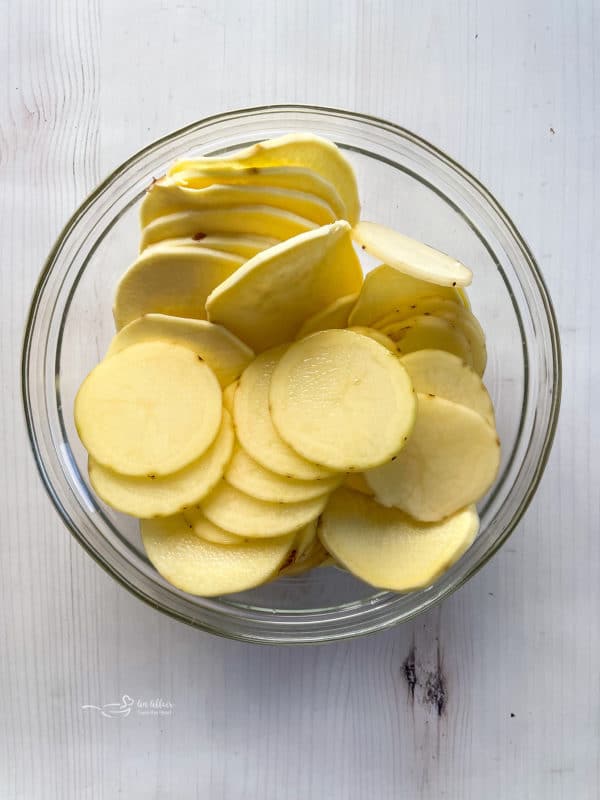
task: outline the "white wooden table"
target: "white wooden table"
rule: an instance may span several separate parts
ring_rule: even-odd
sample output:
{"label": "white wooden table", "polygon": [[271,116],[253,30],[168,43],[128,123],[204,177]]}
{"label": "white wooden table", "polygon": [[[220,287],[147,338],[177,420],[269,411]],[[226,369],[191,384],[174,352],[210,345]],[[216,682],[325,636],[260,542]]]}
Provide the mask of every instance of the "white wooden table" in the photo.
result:
{"label": "white wooden table", "polygon": [[[0,798],[29,800],[55,798],[252,798],[404,799],[594,800],[600,796],[600,415],[600,14],[597,0],[466,1],[354,0],[0,0],[0,232],[1,254],[0,374],[2,411],[0,419],[0,611],[1,631]],[[44,257],[67,216],[104,175],[140,146],[185,123],[226,109],[287,101],[343,107],[384,117],[414,130],[445,149],[481,178],[507,207],[536,253],[554,298],[561,327],[565,376],[561,426],[546,475],[525,520],[498,556],[455,596],[414,623],[358,641],[307,649],[258,647],[221,640],[180,625],[145,606],[110,579],[69,536],[41,488],[26,441],[19,388],[19,353],[27,305]],[[82,711],[81,705],[119,702],[123,695],[173,704],[172,712],[108,719]],[[443,713],[426,688],[429,675],[442,679]],[[405,663],[413,651],[415,684],[413,693]]]}

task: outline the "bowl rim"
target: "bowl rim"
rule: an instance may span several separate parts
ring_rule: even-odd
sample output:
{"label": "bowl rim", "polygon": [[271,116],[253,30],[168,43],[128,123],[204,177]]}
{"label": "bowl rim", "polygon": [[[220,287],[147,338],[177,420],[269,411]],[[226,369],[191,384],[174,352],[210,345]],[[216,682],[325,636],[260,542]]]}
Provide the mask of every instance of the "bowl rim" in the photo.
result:
{"label": "bowl rim", "polygon": [[[194,628],[227,638],[264,644],[319,644],[354,638],[385,629],[407,621],[437,605],[472,578],[489,560],[512,534],[530,504],[542,477],[551,451],[558,422],[562,391],[562,361],[559,330],[555,311],[545,282],[536,260],[520,231],[494,195],[477,178],[443,150],[417,134],[401,126],[372,115],[324,106],[285,103],[235,109],[199,119],[160,137],[137,151],[111,171],[85,198],[62,227],[45,261],[34,288],[24,331],[21,362],[21,393],[28,437],[38,471],[45,489],[60,517],[75,539],[109,575],[142,601],[165,614]],[[452,169],[485,200],[516,242],[537,288],[547,321],[554,380],[548,414],[549,423],[541,442],[540,456],[521,500],[501,534],[489,549],[454,582],[407,613],[374,620],[358,629],[333,630],[325,637],[308,635],[300,639],[280,638],[219,628],[162,605],[124,577],[87,542],[64,508],[45,465],[36,434],[28,377],[28,368],[36,319],[46,284],[65,241],[102,192],[127,169],[162,145],[213,124],[242,119],[255,115],[281,114],[296,112],[310,112],[369,124],[409,140]]]}

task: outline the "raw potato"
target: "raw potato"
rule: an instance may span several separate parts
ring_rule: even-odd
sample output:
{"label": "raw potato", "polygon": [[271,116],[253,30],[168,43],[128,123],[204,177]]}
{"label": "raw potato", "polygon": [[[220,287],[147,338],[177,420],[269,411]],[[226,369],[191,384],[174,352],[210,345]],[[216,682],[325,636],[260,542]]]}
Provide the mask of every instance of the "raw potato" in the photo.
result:
{"label": "raw potato", "polygon": [[323,564],[328,557],[328,553],[316,535],[309,548],[304,552],[297,555],[294,561],[287,566],[280,570],[280,577],[295,577]]}
{"label": "raw potato", "polygon": [[269,393],[272,373],[286,349],[285,345],[259,355],[244,372],[235,393],[234,408],[234,422],[237,436],[241,445],[248,454],[263,467],[284,476],[304,480],[312,480],[331,477],[332,471],[312,463],[301,457],[281,439],[273,424],[269,408]]}
{"label": "raw potato", "polygon": [[206,319],[205,302],[212,290],[238,269],[244,260],[239,257],[221,252],[181,246],[168,250],[157,249],[143,253],[125,273],[118,283],[113,312],[117,331],[140,316],[152,312],[181,317]]}
{"label": "raw potato", "polygon": [[231,233],[222,235],[216,234],[203,236],[199,238],[186,237],[167,239],[148,246],[145,251],[157,249],[168,249],[183,246],[220,251],[241,257],[246,260],[271,246],[278,243],[278,239],[265,236],[255,236]]}
{"label": "raw potato", "polygon": [[178,212],[249,205],[264,205],[280,208],[306,218],[319,225],[331,223],[337,218],[332,208],[320,198],[314,195],[296,190],[267,186],[237,185],[224,185],[214,184],[208,187],[196,189],[179,185],[171,178],[162,178],[147,192],[141,207],[141,223],[143,228],[158,218]]}
{"label": "raw potato", "polygon": [[395,356],[371,339],[347,330],[332,330],[316,333],[292,345],[281,358],[272,375],[270,394],[271,415],[277,432],[293,449],[307,459],[338,471],[360,471],[385,463],[401,449],[411,432],[415,417],[415,396],[408,375]]}
{"label": "raw potato", "polygon": [[144,476],[162,476],[178,471],[203,455],[215,439],[221,424],[222,412],[221,389],[213,371],[189,349],[178,345],[155,341],[136,344],[101,362],[85,379],[75,399],[75,422],[80,438],[91,457],[102,465],[125,475]]}
{"label": "raw potato", "polygon": [[187,524],[192,529],[194,533],[205,541],[223,546],[238,545],[248,540],[224,530],[215,525],[204,516],[198,507],[183,511],[183,516]]}
{"label": "raw potato", "polygon": [[226,387],[223,393],[223,405],[229,412],[233,416],[234,399],[238,384],[238,381],[234,381]]}
{"label": "raw potato", "polygon": [[312,170],[335,187],[343,201],[345,213],[343,217],[353,225],[357,224],[360,214],[360,205],[356,180],[352,167],[333,142],[309,133],[292,133],[255,144],[241,150],[222,156],[195,159],[191,162],[176,163],[170,171],[171,176],[181,169],[188,170],[190,164],[199,169],[208,164],[218,168],[223,166],[250,167],[258,168],[290,166],[301,167]]}
{"label": "raw potato", "polygon": [[413,303],[422,297],[428,297],[434,294],[462,303],[459,293],[455,288],[438,286],[401,273],[387,265],[383,264],[370,272],[366,276],[358,300],[349,318],[349,326],[373,326],[379,320],[397,308],[399,304]]}
{"label": "raw potato", "polygon": [[328,495],[297,503],[277,504],[255,499],[239,491],[222,480],[216,488],[201,504],[201,510],[210,521],[227,531],[249,538],[260,538],[278,536],[297,531],[319,516],[326,504]]}
{"label": "raw potato", "polygon": [[447,319],[423,315],[410,318],[386,327],[382,331],[396,343],[398,353],[402,356],[418,350],[429,349],[444,350],[454,354],[473,367],[473,355],[467,339],[460,330]]}
{"label": "raw potato", "polygon": [[113,339],[107,353],[107,358],[134,344],[145,341],[159,340],[184,346],[192,350],[204,360],[215,374],[223,388],[238,378],[254,357],[253,351],[225,328],[204,320],[188,319],[159,314],[147,314],[124,326]]}
{"label": "raw potato", "polygon": [[365,478],[363,473],[349,473],[344,480],[344,486],[354,491],[357,491],[372,497],[374,493]]}
{"label": "raw potato", "polygon": [[460,262],[444,253],[384,226],[373,222],[359,221],[353,229],[353,237],[364,250],[400,272],[431,283],[449,287],[466,286],[472,282],[472,272]]}
{"label": "raw potato", "polygon": [[419,350],[405,356],[400,360],[410,377],[416,392],[423,394],[432,394],[468,407],[480,414],[491,426],[495,426],[495,419],[492,401],[479,375],[457,356],[441,350]]}
{"label": "raw potato", "polygon": [[437,295],[420,297],[404,303],[398,303],[394,310],[387,314],[382,318],[373,323],[373,327],[380,330],[395,323],[403,321],[413,316],[432,315],[436,315],[443,310],[456,310],[462,307],[458,299],[452,299],[441,297]]}
{"label": "raw potato", "polygon": [[442,398],[419,393],[417,419],[412,435],[407,444],[393,461],[365,473],[366,480],[373,490],[378,501],[387,506],[395,506],[420,521],[438,521],[481,499],[495,480],[500,460],[500,447],[496,432],[477,412]]}
{"label": "raw potato", "polygon": [[419,523],[396,509],[385,508],[364,495],[341,489],[332,495],[319,524],[319,537],[329,552],[351,572],[361,579],[379,588],[402,592],[406,592],[428,587],[461,557],[474,540],[480,525],[476,509],[471,506],[438,523]]}
{"label": "raw potato", "polygon": [[255,206],[232,207],[223,209],[208,209],[201,211],[182,211],[157,219],[145,227],[142,233],[140,251],[151,245],[169,239],[184,237],[202,238],[206,235],[229,234],[265,236],[283,240],[310,230],[317,229],[317,225],[309,220],[287,211],[270,206]]}
{"label": "raw potato", "polygon": [[212,292],[206,304],[209,320],[222,324],[251,346],[257,353],[292,339],[306,319],[335,300],[358,291],[362,283],[362,270],[350,239],[350,226],[344,220],[300,235],[273,247],[250,260],[233,275]]}
{"label": "raw potato", "polygon": [[312,170],[303,167],[275,166],[258,168],[254,167],[243,167],[226,165],[218,166],[206,159],[200,159],[196,161],[192,159],[176,162],[168,174],[181,185],[193,188],[204,188],[215,183],[223,184],[269,186],[296,190],[309,193],[321,198],[334,210],[337,218],[347,218],[346,209],[337,189],[328,181]]}
{"label": "raw potato", "polygon": [[106,468],[89,458],[89,475],[91,484],[98,495],[114,509],[141,518],[167,516],[180,512],[187,507],[199,502],[210,493],[221,479],[232,454],[234,443],[233,425],[229,413],[224,409],[221,427],[214,442],[202,456],[183,469],[166,476],[157,478],[124,476]]}
{"label": "raw potato", "polygon": [[361,335],[368,337],[384,347],[388,350],[396,355],[397,351],[396,345],[392,339],[391,339],[385,334],[377,329],[363,326],[353,326],[347,329]]}
{"label": "raw potato", "polygon": [[225,546],[205,541],[191,530],[182,515],[157,520],[143,520],[140,527],[142,539],[148,558],[160,574],[176,588],[194,595],[212,596],[243,591],[258,586],[274,577],[288,555],[294,539],[291,535],[259,541],[255,540],[236,545]]}
{"label": "raw potato", "polygon": [[338,299],[328,306],[315,314],[304,322],[295,338],[300,339],[315,332],[323,330],[332,329],[343,328],[347,327],[348,317],[358,297],[358,292]]}
{"label": "raw potato", "polygon": [[312,499],[333,491],[341,482],[341,476],[312,481],[298,480],[280,475],[264,468],[253,459],[238,445],[235,450],[225,472],[225,478],[228,483],[246,494],[257,499],[277,503],[294,503]]}

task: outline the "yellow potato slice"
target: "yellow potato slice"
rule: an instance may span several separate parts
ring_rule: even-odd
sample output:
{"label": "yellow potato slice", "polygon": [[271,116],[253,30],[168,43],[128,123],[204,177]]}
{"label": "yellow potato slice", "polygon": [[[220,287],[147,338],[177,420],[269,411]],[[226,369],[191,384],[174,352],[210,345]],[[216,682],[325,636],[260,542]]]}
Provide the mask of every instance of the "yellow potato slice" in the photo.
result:
{"label": "yellow potato slice", "polygon": [[351,490],[360,492],[369,496],[374,496],[374,492],[369,485],[366,480],[363,473],[349,473],[344,480],[344,486]]}
{"label": "yellow potato slice", "polygon": [[495,429],[485,421],[481,415],[467,407],[439,397],[419,394],[417,418],[411,437],[405,447],[391,462],[365,473],[366,480],[373,490],[378,501],[387,506],[394,506],[422,521],[438,521],[479,500],[488,490],[496,477],[500,460],[500,446]]}
{"label": "yellow potato slice", "polygon": [[213,596],[247,590],[270,580],[285,561],[294,541],[293,535],[261,540],[255,540],[227,546],[210,543],[194,533],[182,515],[171,517],[142,521],[140,527],[142,539],[148,558],[163,578],[177,588],[190,594],[204,596]]}
{"label": "yellow potato slice", "polygon": [[270,405],[273,422],[280,436],[297,452],[307,459],[338,471],[360,471],[385,463],[400,450],[413,428],[416,407],[415,396],[408,375],[395,356],[368,337],[346,330],[331,330],[316,333],[291,345],[281,358],[272,375],[270,391]]}
{"label": "yellow potato slice", "polygon": [[[345,213],[343,217],[353,225],[357,224],[360,214],[360,205],[356,180],[352,167],[335,144],[328,140],[309,133],[293,133],[261,142],[223,156],[197,158],[191,162],[196,169],[211,166],[215,168],[230,167],[258,168],[259,173],[263,168],[289,166],[306,168],[315,172],[335,187],[343,202]],[[170,174],[175,174],[181,169],[189,169],[190,162],[180,162],[171,169]]]}
{"label": "yellow potato slice", "polygon": [[194,352],[182,346],[155,341],[136,344],[101,362],[84,380],[75,399],[75,424],[84,446],[95,461],[124,475],[157,476],[167,475],[185,467],[205,453],[215,439],[221,424],[222,412],[221,388],[213,372]]}
{"label": "yellow potato slice", "polygon": [[229,412],[233,417],[233,410],[235,393],[238,385],[237,379],[226,387],[223,393],[223,405]]}
{"label": "yellow potato slice", "polygon": [[376,329],[364,326],[353,326],[347,329],[349,330],[367,337],[373,340],[384,347],[391,352],[397,355],[397,351],[396,344],[387,335]]}
{"label": "yellow potato slice", "polygon": [[161,217],[177,212],[248,205],[265,205],[283,209],[306,218],[319,225],[331,223],[337,218],[331,206],[315,195],[295,190],[269,186],[237,185],[224,185],[214,184],[205,188],[196,189],[179,185],[169,177],[156,182],[146,194],[142,204],[140,217],[142,227]]}
{"label": "yellow potato slice", "polygon": [[473,355],[467,339],[455,324],[446,319],[433,316],[420,315],[385,327],[381,330],[396,343],[398,353],[402,356],[415,351],[425,349],[432,349],[443,350],[454,354],[466,362],[469,366],[473,366]]}
{"label": "yellow potato slice", "polygon": [[459,261],[419,241],[406,236],[394,230],[373,222],[361,221],[353,227],[353,238],[364,250],[402,273],[430,283],[449,287],[466,286],[472,282],[472,272]]}
{"label": "yellow potato slice", "polygon": [[204,360],[215,374],[222,387],[226,387],[238,378],[254,357],[254,352],[225,328],[204,320],[188,319],[159,314],[147,314],[124,326],[113,339],[107,353],[107,358],[139,342],[159,340],[184,346],[192,350]]}
{"label": "yellow potato slice", "polygon": [[183,513],[184,518],[195,534],[204,540],[211,543],[225,546],[238,545],[248,540],[224,530],[215,525],[206,518],[198,507],[185,510]]}
{"label": "yellow potato slice", "polygon": [[242,376],[235,394],[234,407],[234,421],[237,437],[244,450],[263,467],[281,475],[302,480],[312,480],[331,477],[332,471],[312,463],[300,456],[281,439],[273,424],[269,408],[269,393],[272,373],[287,347],[283,346],[260,354],[245,371]]}
{"label": "yellow potato slice", "polygon": [[319,311],[304,322],[295,338],[300,339],[311,334],[322,330],[344,328],[347,326],[349,315],[358,297],[358,293],[354,293],[343,297],[341,297],[325,308]]}
{"label": "yellow potato slice", "polygon": [[178,247],[170,250],[156,250],[143,253],[124,274],[117,287],[113,311],[116,326],[118,330],[142,315],[149,313],[158,313],[181,317],[201,319],[206,319],[205,302],[212,290],[221,283],[244,263],[240,257],[220,252],[184,247]]}
{"label": "yellow potato slice", "polygon": [[442,309],[461,309],[462,305],[459,300],[458,296],[453,299],[445,298],[438,295],[432,295],[415,298],[403,303],[398,303],[396,307],[390,312],[380,319],[373,323],[374,328],[381,330],[388,326],[404,320],[414,316],[429,315],[437,315]]}
{"label": "yellow potato slice", "polygon": [[210,521],[227,531],[247,538],[260,538],[278,536],[297,531],[319,516],[327,502],[328,494],[304,502],[281,504],[271,503],[253,498],[234,488],[223,480],[216,488],[201,504],[201,510]]}
{"label": "yellow potato slice", "polygon": [[400,305],[416,302],[420,297],[428,297],[434,294],[461,303],[460,295],[454,287],[437,286],[401,273],[384,263],[366,275],[356,304],[349,317],[349,326],[368,326],[373,327],[377,321],[396,309]]}
{"label": "yellow potato slice", "polygon": [[253,459],[238,444],[225,473],[225,480],[240,491],[254,498],[275,503],[294,503],[319,497],[334,490],[342,482],[342,476],[310,481],[299,480],[283,476],[266,469]]}
{"label": "yellow potato slice", "polygon": [[309,547],[303,552],[299,552],[296,556],[293,562],[281,569],[279,575],[282,577],[295,577],[323,564],[328,557],[328,553],[316,535]]}
{"label": "yellow potato slice", "polygon": [[337,299],[359,291],[362,281],[362,271],[350,238],[350,228],[347,222],[340,221],[300,235],[273,247],[250,260],[232,276],[212,292],[206,303],[209,319],[224,325],[252,347],[257,353],[292,339],[306,319]]}
{"label": "yellow potato slice", "polygon": [[199,162],[192,160],[177,161],[170,170],[169,175],[181,185],[196,188],[204,188],[215,183],[241,185],[270,186],[306,192],[321,197],[334,211],[337,218],[346,218],[346,209],[337,189],[329,182],[312,170],[302,167],[279,166],[256,168],[258,167],[218,166],[201,159],[198,160],[203,166],[195,166]]}
{"label": "yellow potato slice", "polygon": [[220,251],[241,257],[246,260],[279,242],[279,240],[268,236],[255,236],[231,233],[220,235],[201,234],[195,238],[190,236],[163,240],[148,246],[146,252],[152,249],[168,249],[181,246]]}
{"label": "yellow potato slice", "polygon": [[286,210],[264,205],[247,205],[220,209],[208,209],[200,211],[184,211],[165,216],[153,221],[143,229],[140,248],[142,251],[150,245],[169,239],[185,237],[191,237],[201,241],[204,235],[222,235],[226,234],[253,235],[276,238],[282,241],[296,235],[317,228],[316,224],[305,218],[296,215]]}
{"label": "yellow potato slice", "polygon": [[410,376],[415,392],[423,394],[432,394],[468,407],[480,414],[491,426],[495,426],[495,419],[492,401],[479,375],[457,356],[441,350],[419,350],[402,357],[401,362]]}
{"label": "yellow potato slice", "polygon": [[90,458],[89,463],[89,475],[91,484],[96,492],[104,501],[117,510],[141,518],[173,515],[200,501],[211,492],[223,476],[225,468],[231,457],[234,443],[233,425],[229,413],[224,409],[221,427],[214,442],[201,457],[182,469],[169,475],[152,479],[146,476],[142,477],[125,476],[104,467]]}
{"label": "yellow potato slice", "polygon": [[332,495],[319,524],[319,536],[328,551],[354,575],[378,588],[401,592],[406,592],[428,587],[458,560],[472,543],[478,531],[479,521],[476,509],[472,506],[464,509],[440,522],[432,523],[419,523],[397,509],[383,507],[364,495],[341,489]]}

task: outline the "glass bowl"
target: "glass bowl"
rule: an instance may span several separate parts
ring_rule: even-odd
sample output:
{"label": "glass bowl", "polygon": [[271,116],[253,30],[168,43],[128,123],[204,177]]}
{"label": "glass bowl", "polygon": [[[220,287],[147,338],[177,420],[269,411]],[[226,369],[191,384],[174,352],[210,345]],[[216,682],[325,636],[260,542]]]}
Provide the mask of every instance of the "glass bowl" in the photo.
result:
{"label": "glass bowl", "polygon": [[[490,558],[514,529],[535,492],[549,454],[558,415],[561,381],[559,339],[552,306],[537,265],[518,230],[488,191],[452,159],[409,131],[375,118],[333,109],[292,106],[278,106],[231,112],[197,122],[146,147],[113,172],[79,208],[63,230],[44,267],[34,295],[26,329],[22,365],[22,388],[29,434],[39,471],[55,506],[74,536],[113,577],[148,604],[182,621],[216,634],[256,642],[293,644],[331,641],[376,631],[414,617],[457,589]],[[489,359],[485,379],[495,404],[503,454],[498,480],[480,505],[481,531],[469,551],[431,587],[402,595],[376,590],[337,568],[320,568],[237,595],[211,599],[190,596],[172,587],[158,575],[143,553],[136,521],[103,505],[89,488],[84,451],[73,426],[73,398],[83,378],[102,358],[113,334],[112,297],[118,278],[137,253],[139,236],[138,210],[146,188],[174,159],[188,153],[215,154],[288,132],[306,130],[334,140],[356,168],[364,218],[389,225],[455,256],[473,269],[474,280],[469,292],[473,309],[487,333]]]}

